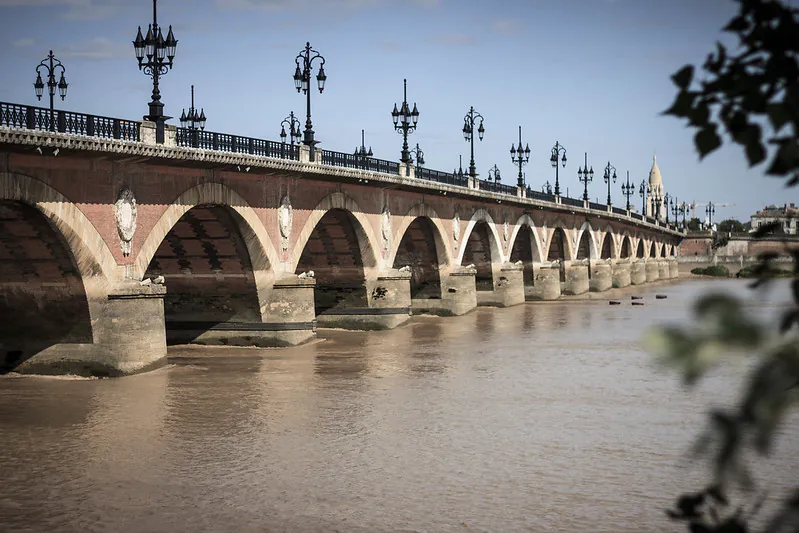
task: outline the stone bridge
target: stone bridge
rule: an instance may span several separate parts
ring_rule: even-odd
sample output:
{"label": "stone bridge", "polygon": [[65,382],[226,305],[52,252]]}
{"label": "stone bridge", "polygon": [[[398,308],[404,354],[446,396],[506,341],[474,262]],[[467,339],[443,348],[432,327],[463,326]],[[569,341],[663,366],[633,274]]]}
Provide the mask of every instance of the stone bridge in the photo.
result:
{"label": "stone bridge", "polygon": [[535,194],[521,188],[488,190],[479,179],[457,184],[454,176],[388,162],[353,163],[346,155],[317,149],[314,162],[305,146],[269,145],[259,150],[251,139],[234,138],[223,145],[213,133],[213,147],[185,141],[185,131],[168,127],[166,144],[155,144],[152,123],[96,124],[88,131],[46,131],[5,118],[0,134],[0,371],[121,375],[152,369],[166,362],[166,344],[185,343],[272,346],[295,345],[316,337],[316,326],[368,329],[395,328],[418,311],[457,316],[482,305],[506,306],[676,277],[676,256],[682,234],[636,214],[571,199]]}

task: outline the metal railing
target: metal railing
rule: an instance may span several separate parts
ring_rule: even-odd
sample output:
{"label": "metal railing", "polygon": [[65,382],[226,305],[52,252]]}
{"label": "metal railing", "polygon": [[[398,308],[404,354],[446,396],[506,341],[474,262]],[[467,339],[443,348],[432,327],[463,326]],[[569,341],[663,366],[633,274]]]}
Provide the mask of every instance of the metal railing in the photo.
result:
{"label": "metal railing", "polygon": [[561,197],[561,203],[567,205],[578,207],[584,207],[584,203],[582,199],[575,199],[567,197]]}
{"label": "metal railing", "polygon": [[468,176],[459,177],[452,173],[443,172],[422,167],[417,167],[415,173],[416,178],[440,183],[465,187],[468,187]]}
{"label": "metal railing", "polygon": [[221,133],[183,128],[177,128],[176,137],[177,146],[229,152],[294,160],[299,160],[299,146],[285,143]]}
{"label": "metal railing", "polygon": [[341,167],[391,174],[397,174],[399,170],[399,163],[370,157],[369,157],[327,150],[320,150],[322,164]]}
{"label": "metal railing", "polygon": [[[136,121],[58,110],[51,111],[47,108],[0,102],[0,126],[25,129],[40,130],[140,142],[140,122]],[[177,146],[229,152],[293,160],[299,160],[299,146],[285,143],[215,132],[177,128],[175,138]],[[399,163],[375,158],[327,150],[318,150],[322,164],[396,175],[399,171]],[[468,188],[468,176],[459,177],[454,174],[416,166],[415,174],[418,179]],[[479,186],[481,190],[516,196],[518,187],[481,180]],[[548,202],[555,202],[555,196],[527,188],[527,197]],[[560,202],[565,205],[584,208],[583,200],[561,196]],[[653,219],[631,211],[630,217],[650,224],[664,226]],[[607,205],[590,202],[589,207],[594,210],[607,211]],[[626,209],[612,207],[612,213],[627,216]],[[666,229],[673,229],[671,224]]]}
{"label": "metal railing", "polygon": [[517,187],[495,182],[484,180],[479,180],[479,186],[480,190],[484,190],[503,194],[507,194],[515,196],[517,195]]}
{"label": "metal railing", "polygon": [[50,109],[46,108],[0,102],[0,126],[40,130],[96,137],[120,139],[130,141],[140,141],[139,123],[135,121],[86,114],[60,110],[55,110],[51,113]]}

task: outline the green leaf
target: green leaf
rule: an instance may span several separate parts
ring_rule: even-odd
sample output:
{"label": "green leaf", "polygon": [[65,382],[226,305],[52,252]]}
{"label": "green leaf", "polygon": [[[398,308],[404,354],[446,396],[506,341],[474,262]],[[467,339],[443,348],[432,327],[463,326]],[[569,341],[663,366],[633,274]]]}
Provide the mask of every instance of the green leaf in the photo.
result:
{"label": "green leaf", "polygon": [[696,147],[700,154],[700,159],[715,150],[721,146],[721,140],[715,130],[715,125],[711,124],[698,132],[695,136],[694,142]]}
{"label": "green leaf", "polygon": [[790,120],[790,113],[788,107],[782,103],[776,103],[774,104],[769,104],[766,109],[770,121],[776,133]]}
{"label": "green leaf", "polygon": [[689,118],[691,125],[699,127],[706,127],[709,117],[709,108],[707,102],[701,99],[689,115]]}
{"label": "green leaf", "polygon": [[671,78],[675,84],[682,90],[685,90],[690,84],[693,78],[694,68],[692,65],[686,65],[674,74]]}
{"label": "green leaf", "polygon": [[677,117],[687,117],[691,111],[693,106],[693,102],[697,94],[682,90],[677,96],[674,102],[670,108],[662,113],[668,115],[673,115]]}
{"label": "green leaf", "polygon": [[766,172],[771,175],[783,175],[796,171],[799,167],[799,145],[797,145],[797,140],[790,139],[783,139],[779,142],[780,146],[772,161],[771,165]]}
{"label": "green leaf", "polygon": [[747,29],[749,25],[744,16],[737,16],[730,21],[723,29],[724,31],[731,32],[739,32],[743,31]]}
{"label": "green leaf", "polygon": [[747,158],[750,166],[754,166],[763,161],[766,155],[765,148],[759,140],[751,140],[747,142],[745,147]]}

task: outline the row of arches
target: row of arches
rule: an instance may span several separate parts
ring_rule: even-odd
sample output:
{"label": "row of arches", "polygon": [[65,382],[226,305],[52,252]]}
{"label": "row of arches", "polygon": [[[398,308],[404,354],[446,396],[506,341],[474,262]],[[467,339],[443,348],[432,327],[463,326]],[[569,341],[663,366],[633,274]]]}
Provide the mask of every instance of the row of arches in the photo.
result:
{"label": "row of arches", "polygon": [[[315,210],[299,237],[298,251],[289,265],[280,265],[269,235],[254,211],[233,190],[216,183],[205,183],[186,192],[168,209],[142,246],[133,268],[136,278],[164,277],[168,288],[164,304],[167,325],[186,321],[211,325],[223,322],[258,322],[265,320],[270,287],[278,269],[299,273],[313,271],[316,279],[314,302],[317,315],[339,307],[363,307],[367,305],[366,280],[378,270],[378,256],[369,225],[352,200],[341,193],[332,194],[322,209]],[[112,264],[116,265],[108,247],[82,213],[59,194],[38,181],[18,175],[3,175],[0,185],[0,312],[3,336],[27,336],[39,343],[33,350],[55,343],[86,343],[92,340],[91,320],[93,312],[86,284],[98,276],[113,284]],[[497,228],[486,212],[470,219],[460,244],[449,244],[441,219],[430,207],[417,206],[399,223],[387,261],[394,268],[411,267],[411,298],[441,298],[443,273],[453,265],[475,265],[477,290],[493,290],[495,266],[504,261]],[[524,216],[511,235],[508,258],[525,264],[525,281],[532,284],[532,264],[541,260],[567,259],[570,248],[564,229],[556,227],[545,249],[531,219]],[[583,229],[576,248],[576,258],[613,258],[614,236],[606,232],[599,247],[593,241],[595,232],[588,226]],[[0,370],[13,367],[27,350],[12,349],[0,354]],[[625,235],[618,256],[628,258],[633,247],[633,236]],[[651,242],[648,256],[658,257],[675,249]],[[636,238],[636,257],[645,257],[644,239]],[[36,328],[29,336],[17,322]],[[57,212],[49,206],[54,200],[61,205]]]}

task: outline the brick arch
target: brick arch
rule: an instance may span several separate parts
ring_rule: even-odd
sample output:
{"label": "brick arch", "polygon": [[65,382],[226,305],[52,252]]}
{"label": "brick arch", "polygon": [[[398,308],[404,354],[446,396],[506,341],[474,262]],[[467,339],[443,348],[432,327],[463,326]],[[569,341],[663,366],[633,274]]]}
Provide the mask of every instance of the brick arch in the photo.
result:
{"label": "brick arch", "polygon": [[101,276],[103,283],[118,279],[117,263],[108,245],[90,221],[77,207],[58,191],[45,183],[25,175],[13,173],[0,173],[0,199],[18,201],[33,207],[43,214],[64,238],[67,247],[75,261],[78,270],[84,280]]}
{"label": "brick arch", "polygon": [[638,238],[636,247],[635,258],[645,258],[647,253],[647,252],[643,238]]}
{"label": "brick arch", "polygon": [[348,212],[357,223],[354,226],[355,234],[358,240],[359,250],[365,269],[371,270],[377,267],[377,256],[378,244],[365,213],[351,197],[341,192],[334,192],[322,199],[312,211],[294,243],[290,263],[290,272],[295,272],[299,264],[301,255],[317,225],[330,210],[339,209]]}
{"label": "brick arch", "polygon": [[539,262],[543,261],[541,252],[542,248],[542,244],[533,219],[529,215],[524,214],[516,222],[509,240],[508,250],[511,256],[516,245],[516,239],[523,226],[529,227],[533,237],[534,250],[532,250],[533,262]]}
{"label": "brick arch", "polygon": [[[577,233],[577,247],[574,258],[577,259],[595,259],[599,256],[598,249],[593,229],[588,221],[585,221]],[[589,238],[587,243],[588,249],[587,257],[577,257],[580,253],[583,242],[583,237],[587,230]]]}
{"label": "brick arch", "polygon": [[648,250],[648,257],[651,258],[657,258],[658,256],[658,252],[656,244],[656,242],[652,241],[649,243]]}
{"label": "brick arch", "polygon": [[602,238],[602,243],[599,252],[598,257],[601,259],[616,259],[616,247],[612,232],[606,231]]}
{"label": "brick arch", "polygon": [[216,205],[225,206],[235,213],[234,219],[244,238],[253,270],[257,272],[270,272],[274,266],[279,264],[277,254],[266,229],[254,210],[236,191],[221,183],[211,182],[197,185],[187,190],[168,206],[146,238],[134,262],[134,277],[142,280],[155,254],[168,234],[179,220],[192,208],[203,205]]}
{"label": "brick arch", "polygon": [[447,231],[444,227],[441,218],[435,210],[427,204],[419,203],[411,208],[401,219],[393,236],[391,252],[388,257],[388,264],[393,265],[402,240],[408,228],[417,218],[422,217],[428,218],[435,230],[433,236],[435,240],[436,252],[438,259],[439,267],[449,266],[451,262],[452,250],[449,239],[445,238]]}
{"label": "brick arch", "polygon": [[456,264],[462,264],[463,259],[468,241],[475,226],[480,222],[484,222],[488,228],[490,253],[492,263],[502,263],[504,258],[499,244],[501,240],[494,221],[490,214],[484,208],[480,208],[475,211],[467,225],[459,244],[459,255]]}

